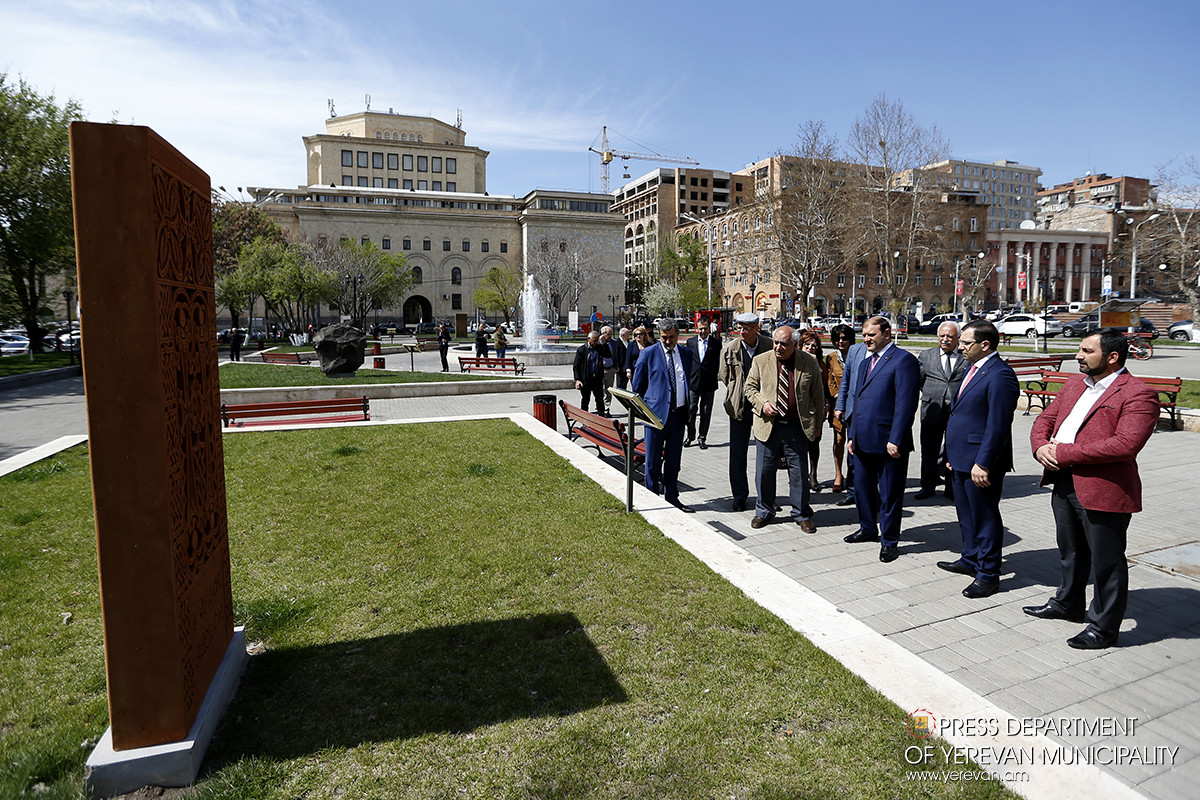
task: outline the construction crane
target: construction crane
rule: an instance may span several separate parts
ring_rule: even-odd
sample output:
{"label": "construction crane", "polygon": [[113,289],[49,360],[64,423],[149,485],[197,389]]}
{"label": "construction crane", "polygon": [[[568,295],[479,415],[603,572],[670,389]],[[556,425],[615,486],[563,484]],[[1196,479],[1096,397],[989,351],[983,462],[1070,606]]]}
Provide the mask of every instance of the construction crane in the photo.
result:
{"label": "construction crane", "polygon": [[[606,194],[609,193],[609,166],[615,156],[625,161],[634,160],[657,161],[667,163],[685,164],[694,166],[698,166],[700,162],[690,158],[669,156],[656,153],[644,153],[620,151],[610,149],[607,134],[607,126],[602,127],[601,150],[589,147],[589,151],[601,155],[601,170],[602,192]],[[627,168],[623,176],[626,179],[630,178]]]}

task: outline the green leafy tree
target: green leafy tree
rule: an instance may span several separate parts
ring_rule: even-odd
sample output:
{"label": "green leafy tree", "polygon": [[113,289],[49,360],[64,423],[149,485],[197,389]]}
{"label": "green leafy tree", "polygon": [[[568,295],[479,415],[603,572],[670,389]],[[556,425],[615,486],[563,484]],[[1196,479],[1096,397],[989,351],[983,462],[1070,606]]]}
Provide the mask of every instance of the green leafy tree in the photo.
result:
{"label": "green leafy tree", "polygon": [[[663,248],[660,254],[660,264],[668,281],[677,287],[681,297],[677,307],[691,311],[707,307],[711,293],[708,281],[708,259],[705,247],[697,237],[684,235],[678,238],[678,250]],[[715,283],[711,289],[715,290]]]}
{"label": "green leafy tree", "polygon": [[50,313],[46,302],[55,285],[45,279],[70,269],[75,261],[70,176],[68,125],[82,118],[80,106],[71,100],[60,108],[53,96],[41,96],[21,78],[14,86],[6,74],[0,74],[0,283],[0,299],[24,324],[34,350],[40,352],[45,331],[39,324],[39,316]]}
{"label": "green leafy tree", "polygon": [[307,253],[311,263],[322,273],[322,298],[325,302],[335,305],[350,318],[351,324],[362,329],[367,316],[373,308],[391,306],[402,300],[413,279],[406,259],[402,256],[386,253],[373,243],[358,244],[346,238],[334,243],[310,246]]}
{"label": "green leafy tree", "polygon": [[501,313],[506,323],[510,323],[513,310],[518,305],[522,289],[521,278],[515,269],[507,266],[491,268],[482,279],[473,296],[474,306]]}
{"label": "green leafy tree", "polygon": [[243,248],[260,238],[279,244],[284,244],[286,240],[283,230],[260,208],[252,204],[227,198],[214,190],[212,197],[214,271],[219,276],[229,273],[238,267],[240,254]]}

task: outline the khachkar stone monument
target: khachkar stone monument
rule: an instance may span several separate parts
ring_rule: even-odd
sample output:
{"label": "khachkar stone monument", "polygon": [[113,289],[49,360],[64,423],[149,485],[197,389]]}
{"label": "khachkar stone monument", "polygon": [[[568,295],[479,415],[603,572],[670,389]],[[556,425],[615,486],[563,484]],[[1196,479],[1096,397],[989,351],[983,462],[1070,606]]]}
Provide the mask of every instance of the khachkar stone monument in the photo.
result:
{"label": "khachkar stone monument", "polygon": [[208,176],[148,128],[76,122],[70,130],[78,276],[84,335],[85,381],[111,727],[88,761],[88,789],[93,796],[120,793],[148,784],[183,785],[193,781],[220,714],[230,700],[245,659],[244,637],[233,623],[217,364],[210,182]]}

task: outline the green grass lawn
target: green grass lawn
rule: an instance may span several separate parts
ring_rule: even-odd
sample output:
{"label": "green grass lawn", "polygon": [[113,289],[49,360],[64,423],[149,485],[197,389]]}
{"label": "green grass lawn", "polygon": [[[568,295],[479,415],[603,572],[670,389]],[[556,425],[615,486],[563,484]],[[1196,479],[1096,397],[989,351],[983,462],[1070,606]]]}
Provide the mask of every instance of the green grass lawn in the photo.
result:
{"label": "green grass lawn", "polygon": [[[0,377],[15,375],[70,366],[71,362],[71,354],[67,352],[48,352],[39,354],[34,354],[31,360],[28,354],[0,357]],[[75,352],[73,361],[76,365],[80,364],[81,358],[80,352]]]}
{"label": "green grass lawn", "polygon": [[495,380],[504,376],[483,376],[465,373],[420,372],[379,370],[360,368],[354,378],[330,379],[316,366],[261,364],[240,362],[223,364],[219,369],[220,383],[222,389],[262,388],[288,386],[330,386],[352,384],[384,384]]}
{"label": "green grass lawn", "polygon": [[[186,796],[204,798],[805,798],[1012,797],[996,782],[945,783],[908,781],[906,714],[733,587],[511,422],[490,421],[240,434],[225,437],[235,619],[247,626],[248,641],[262,643],[214,740],[201,781]],[[0,488],[0,797],[80,798],[84,760],[108,722],[86,449],[81,446],[1,479]]]}

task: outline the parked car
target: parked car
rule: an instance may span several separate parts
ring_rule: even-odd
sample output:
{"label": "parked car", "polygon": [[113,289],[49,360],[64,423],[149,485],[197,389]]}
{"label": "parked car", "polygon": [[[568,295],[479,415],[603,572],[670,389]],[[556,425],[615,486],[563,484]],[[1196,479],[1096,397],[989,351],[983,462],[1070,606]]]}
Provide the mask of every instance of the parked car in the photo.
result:
{"label": "parked car", "polygon": [[7,334],[0,334],[0,355],[15,355],[27,352],[29,345],[28,339],[22,336]]}
{"label": "parked car", "polygon": [[426,335],[433,336],[437,335],[439,327],[439,323],[430,321],[432,322],[421,322],[416,326],[415,333],[418,336],[424,336]]}
{"label": "parked car", "polygon": [[1032,339],[1041,336],[1054,337],[1064,332],[1063,325],[1055,318],[1045,315],[1021,314],[1010,314],[996,324],[998,332],[1003,335],[1025,336]]}
{"label": "parked car", "polygon": [[1167,333],[1169,340],[1186,342],[1194,340],[1194,329],[1193,320],[1184,320],[1171,323],[1168,327]]}
{"label": "parked car", "polygon": [[1089,333],[1099,329],[1099,312],[1094,311],[1077,319],[1062,323],[1062,333],[1064,337],[1073,337],[1077,336],[1082,337]]}
{"label": "parked car", "polygon": [[959,323],[961,320],[961,316],[953,313],[942,313],[934,316],[928,320],[920,324],[916,332],[923,334],[936,334],[938,329],[942,323],[949,321]]}

